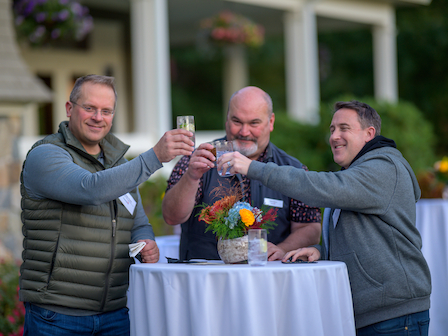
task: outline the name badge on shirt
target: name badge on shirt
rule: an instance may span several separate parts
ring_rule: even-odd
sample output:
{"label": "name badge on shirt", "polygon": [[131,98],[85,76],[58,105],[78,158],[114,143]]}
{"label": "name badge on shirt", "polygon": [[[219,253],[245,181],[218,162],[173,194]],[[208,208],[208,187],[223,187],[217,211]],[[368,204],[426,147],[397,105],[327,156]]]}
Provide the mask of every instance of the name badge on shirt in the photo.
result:
{"label": "name badge on shirt", "polygon": [[333,219],[334,229],[336,226],[340,215],[341,209],[335,209],[333,213]]}
{"label": "name badge on shirt", "polygon": [[123,195],[119,197],[119,198],[123,205],[124,205],[131,215],[132,215],[137,204],[133,197],[128,193],[127,193]]}
{"label": "name badge on shirt", "polygon": [[280,200],[268,198],[264,198],[264,205],[280,208],[283,208],[283,200]]}

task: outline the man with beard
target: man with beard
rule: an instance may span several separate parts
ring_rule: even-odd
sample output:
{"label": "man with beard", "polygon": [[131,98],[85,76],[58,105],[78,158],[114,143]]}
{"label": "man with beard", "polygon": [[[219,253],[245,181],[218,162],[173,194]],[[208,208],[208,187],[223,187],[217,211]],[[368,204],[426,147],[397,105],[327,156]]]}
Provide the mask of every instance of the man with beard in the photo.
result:
{"label": "man with beard", "polygon": [[[249,180],[246,176],[238,174],[230,177],[219,177],[215,163],[216,159],[210,150],[214,147],[209,143],[203,143],[191,155],[182,157],[176,165],[170,177],[162,208],[165,221],[170,225],[182,224],[180,247],[180,260],[198,259],[219,260],[217,249],[217,237],[211,232],[204,233],[207,224],[197,219],[200,208],[195,206],[204,203],[211,204],[218,200],[210,194],[214,188],[220,185],[236,185],[241,186],[244,200],[259,208],[265,205],[278,208],[277,225],[268,235],[268,260],[279,260],[290,250],[318,243],[321,230],[321,217],[319,209],[307,206],[303,203],[264,186],[256,180]],[[306,166],[296,159],[288,155],[270,142],[270,133],[274,128],[275,117],[270,96],[259,88],[250,86],[235,92],[230,99],[226,123],[226,140],[232,140],[237,150],[250,159],[262,162],[273,162],[279,165],[288,165],[307,170]]]}

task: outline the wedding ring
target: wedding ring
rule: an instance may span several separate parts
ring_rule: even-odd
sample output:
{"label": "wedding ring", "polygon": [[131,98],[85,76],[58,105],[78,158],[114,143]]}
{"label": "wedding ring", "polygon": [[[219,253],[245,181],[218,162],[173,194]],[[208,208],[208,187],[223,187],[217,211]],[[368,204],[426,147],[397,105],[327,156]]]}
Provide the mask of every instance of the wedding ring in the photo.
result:
{"label": "wedding ring", "polygon": [[231,164],[229,160],[227,163],[228,167],[231,167]]}

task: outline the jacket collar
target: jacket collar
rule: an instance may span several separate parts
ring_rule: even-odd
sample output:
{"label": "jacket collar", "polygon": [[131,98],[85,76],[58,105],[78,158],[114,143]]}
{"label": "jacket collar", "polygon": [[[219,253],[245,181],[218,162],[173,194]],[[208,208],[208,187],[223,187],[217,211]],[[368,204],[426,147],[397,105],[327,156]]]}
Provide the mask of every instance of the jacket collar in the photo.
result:
{"label": "jacket collar", "polygon": [[[126,153],[130,146],[125,144],[115,136],[109,132],[100,142],[100,146],[103,152],[104,156],[104,163],[105,169],[114,166]],[[87,153],[82,145],[79,141],[71,132],[68,126],[69,122],[68,121],[64,121],[60,123],[58,132],[62,134],[67,145],[78,150],[79,151],[84,153],[84,157],[86,155],[92,156]]]}

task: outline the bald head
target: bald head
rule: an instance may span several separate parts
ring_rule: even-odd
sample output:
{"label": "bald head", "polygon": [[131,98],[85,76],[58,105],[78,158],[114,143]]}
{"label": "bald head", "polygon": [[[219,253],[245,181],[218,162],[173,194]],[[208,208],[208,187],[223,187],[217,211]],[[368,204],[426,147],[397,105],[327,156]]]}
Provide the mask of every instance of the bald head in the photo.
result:
{"label": "bald head", "polygon": [[259,88],[254,86],[247,86],[233,93],[229,101],[227,113],[227,117],[229,116],[229,112],[233,101],[236,105],[240,101],[244,101],[247,105],[251,104],[256,105],[258,104],[260,106],[252,106],[252,108],[260,108],[266,111],[270,117],[273,112],[273,106],[271,97],[266,92]]}
{"label": "bald head", "polygon": [[229,102],[226,124],[226,129],[227,139],[234,140],[238,151],[252,159],[257,159],[259,155],[263,152],[269,143],[270,133],[273,129],[275,117],[272,107],[272,101],[269,95],[260,88],[252,86],[248,86],[234,93]]}

